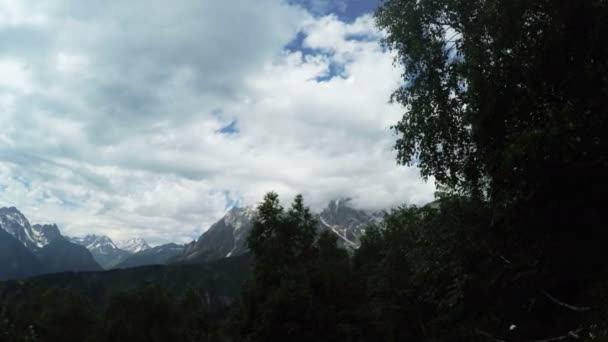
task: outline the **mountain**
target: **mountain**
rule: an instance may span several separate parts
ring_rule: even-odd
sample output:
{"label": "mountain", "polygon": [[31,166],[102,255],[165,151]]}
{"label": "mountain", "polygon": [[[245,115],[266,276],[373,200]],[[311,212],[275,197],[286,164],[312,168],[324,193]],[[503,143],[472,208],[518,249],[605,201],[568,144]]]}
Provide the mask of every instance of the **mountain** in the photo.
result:
{"label": "mountain", "polygon": [[47,245],[55,240],[63,237],[61,234],[59,229],[56,224],[46,224],[42,225],[38,224],[32,225],[33,235],[37,237],[38,245],[42,247]]}
{"label": "mountain", "polygon": [[[228,211],[224,217],[210,227],[197,241],[186,245],[183,254],[173,260],[178,263],[185,263],[208,262],[214,260],[241,255],[247,252],[246,240],[253,226],[253,220],[255,216],[255,211],[252,207],[242,208],[234,207]],[[350,199],[331,200],[327,207],[318,214],[313,214],[318,223],[317,231],[329,230],[337,235],[341,246],[350,249],[356,249],[360,244],[360,239],[368,225],[382,219],[382,213],[371,212],[353,208]]]}
{"label": "mountain", "polygon": [[184,250],[184,246],[171,243],[141,251],[130,256],[113,268],[120,269],[136,267],[148,265],[163,265],[168,263],[177,256],[182,254]]}
{"label": "mountain", "polygon": [[224,217],[214,224],[195,242],[188,244],[185,248],[184,253],[175,261],[182,262],[204,262],[229,257],[241,255],[247,252],[246,239],[250,232],[253,226],[253,221],[255,214],[253,207],[240,208],[234,207],[228,211]]}
{"label": "mountain", "polygon": [[134,238],[122,241],[115,243],[117,247],[121,249],[129,252],[133,254],[146,250],[151,248],[144,239],[140,238]]}
{"label": "mountain", "polygon": [[104,235],[95,235],[91,234],[84,237],[75,237],[70,239],[70,241],[79,245],[86,247],[91,253],[96,262],[105,269],[110,269],[123,261],[132,254],[130,252],[117,247],[115,243],[108,237]]}
{"label": "mountain", "polygon": [[90,252],[81,246],[71,243],[63,237],[57,225],[53,224],[37,225],[31,226],[27,218],[15,207],[0,208],[0,247],[0,279],[17,279],[41,274],[70,271],[94,271],[101,270],[100,266],[95,262]]}
{"label": "mountain", "polygon": [[39,226],[40,231],[33,229],[26,217],[15,207],[11,207],[9,208],[0,208],[0,227],[11,235],[20,242],[27,248],[32,251],[36,250],[43,247],[50,242],[49,239],[53,234],[52,232],[48,235],[44,232],[47,231]]}
{"label": "mountain", "polygon": [[43,261],[45,268],[44,273],[72,272],[79,271],[100,271],[104,269],[97,263],[90,252],[83,246],[73,243],[62,237],[54,240],[35,253]]}
{"label": "mountain", "polygon": [[28,249],[19,241],[6,231],[0,228],[0,280],[14,279],[18,279],[40,274],[43,272],[44,267],[41,261]]}
{"label": "mountain", "polygon": [[379,222],[382,218],[383,214],[379,212],[371,212],[363,210],[355,209],[349,205],[351,201],[350,199],[332,200],[328,205],[317,217],[320,230],[330,230],[338,236],[340,244],[344,247],[353,248],[357,248],[360,244],[360,238],[364,235],[366,227],[373,223]]}

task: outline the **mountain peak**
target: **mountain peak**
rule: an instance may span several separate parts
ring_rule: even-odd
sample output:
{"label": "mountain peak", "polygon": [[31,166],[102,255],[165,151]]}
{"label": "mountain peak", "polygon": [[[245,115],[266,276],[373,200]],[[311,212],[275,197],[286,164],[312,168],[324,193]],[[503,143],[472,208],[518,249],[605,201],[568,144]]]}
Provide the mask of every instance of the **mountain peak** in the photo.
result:
{"label": "mountain peak", "polygon": [[245,207],[234,207],[229,210],[222,219],[227,225],[234,227],[234,229],[238,231],[244,226],[248,225],[253,219],[256,213],[255,207],[251,206]]}
{"label": "mountain peak", "polygon": [[146,250],[151,248],[145,240],[141,238],[131,238],[131,239],[120,241],[116,244],[119,248],[127,251],[133,253],[135,253]]}
{"label": "mountain peak", "polygon": [[84,246],[91,252],[94,258],[103,268],[108,269],[122,261],[131,254],[131,253],[117,247],[116,245],[108,236],[102,235],[89,234],[83,237],[70,238],[71,242]]}
{"label": "mountain peak", "polygon": [[41,247],[45,246],[54,241],[58,239],[63,239],[63,238],[57,225],[55,224],[45,224],[41,225],[36,223],[32,228],[34,235],[38,243]]}
{"label": "mountain peak", "polygon": [[110,238],[105,235],[101,235],[89,234],[83,237],[74,237],[70,239],[74,243],[85,246],[88,250],[100,250],[115,249],[119,249]]}
{"label": "mountain peak", "polygon": [[346,207],[351,208],[350,203],[352,202],[352,198],[348,197],[344,197],[346,198],[342,198],[331,200],[329,203],[327,208],[334,211],[340,209],[338,208]]}
{"label": "mountain peak", "polygon": [[49,231],[49,236],[33,228],[26,217],[25,217],[15,206],[0,208],[0,228],[6,231],[30,250],[34,251],[43,247],[52,240],[60,236],[61,236],[58,229],[54,232]]}

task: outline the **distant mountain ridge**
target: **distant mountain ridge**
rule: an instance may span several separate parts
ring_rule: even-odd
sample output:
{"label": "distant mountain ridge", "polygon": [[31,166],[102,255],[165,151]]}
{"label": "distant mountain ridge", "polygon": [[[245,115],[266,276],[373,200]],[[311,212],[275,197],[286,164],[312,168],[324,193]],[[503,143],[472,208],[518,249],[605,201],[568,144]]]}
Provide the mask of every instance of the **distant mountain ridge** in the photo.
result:
{"label": "distant mountain ridge", "polygon": [[[93,270],[136,267],[150,265],[160,265],[172,263],[200,263],[238,256],[248,253],[247,238],[252,230],[256,212],[255,208],[249,207],[232,207],[227,213],[196,240],[186,245],[166,244],[152,248],[142,238],[135,238],[115,243],[108,236],[91,234],[83,237],[64,238],[56,225],[31,225],[25,216],[14,207],[0,209],[0,228],[25,248],[18,247],[4,235],[2,243],[6,245],[5,250],[11,250],[13,254],[0,252],[0,263],[4,263],[4,270],[0,267],[0,279],[6,278],[3,273],[18,276],[22,273],[26,276],[52,272]],[[317,231],[330,231],[336,235],[341,246],[348,249],[357,249],[368,225],[380,221],[383,217],[382,213],[356,209],[351,206],[351,199],[332,200],[320,213],[312,213],[318,224]],[[45,258],[46,262],[39,265],[34,261]],[[22,272],[16,270],[20,264],[24,264]],[[31,253],[34,259],[24,254]]]}
{"label": "distant mountain ridge", "polygon": [[[252,206],[241,208],[233,207],[218,221],[196,240],[186,245],[183,254],[175,258],[175,262],[182,263],[205,262],[242,255],[248,252],[246,240],[252,229],[256,211]],[[359,247],[361,238],[365,232],[365,228],[369,225],[380,221],[383,216],[382,212],[374,212],[356,209],[351,206],[351,198],[330,201],[327,207],[319,213],[312,213],[318,224],[317,231],[329,230],[337,236],[340,246],[350,249],[355,249]]]}
{"label": "distant mountain ridge", "polygon": [[71,271],[97,271],[102,270],[89,251],[62,236],[57,226],[53,224],[36,225],[32,226],[24,215],[15,207],[0,208],[0,280],[20,278],[49,273]]}
{"label": "distant mountain ridge", "polygon": [[182,254],[184,250],[184,246],[173,243],[163,245],[146,249],[131,255],[114,267],[114,269],[120,269],[144,266],[153,265],[164,265],[169,263],[176,257]]}
{"label": "distant mountain ridge", "polygon": [[70,238],[70,241],[79,245],[86,247],[91,253],[97,262],[105,269],[109,269],[115,266],[124,260],[133,253],[119,248],[109,237],[102,235],[89,234],[83,237],[74,237]]}
{"label": "distant mountain ridge", "polygon": [[246,239],[250,232],[253,226],[253,220],[256,213],[252,206],[243,208],[234,207],[228,211],[224,217],[214,224],[196,241],[192,242],[186,246],[183,254],[176,259],[176,261],[183,262],[203,262],[215,260],[227,257],[242,255],[248,250],[246,246]]}
{"label": "distant mountain ridge", "polygon": [[320,230],[329,230],[338,236],[340,245],[350,248],[358,248],[360,245],[360,239],[365,233],[365,228],[371,224],[379,222],[383,219],[383,212],[372,212],[354,208],[350,206],[351,200],[350,198],[336,200],[330,201],[327,207],[316,217]]}
{"label": "distant mountain ridge", "polygon": [[44,262],[45,266],[44,273],[76,272],[89,271],[102,271],[103,269],[95,260],[89,251],[84,247],[70,242],[66,239],[62,237],[51,242],[37,252],[36,255]]}
{"label": "distant mountain ridge", "polygon": [[117,247],[121,249],[129,252],[134,254],[151,248],[146,241],[142,238],[131,238],[131,239],[120,241],[116,244]]}

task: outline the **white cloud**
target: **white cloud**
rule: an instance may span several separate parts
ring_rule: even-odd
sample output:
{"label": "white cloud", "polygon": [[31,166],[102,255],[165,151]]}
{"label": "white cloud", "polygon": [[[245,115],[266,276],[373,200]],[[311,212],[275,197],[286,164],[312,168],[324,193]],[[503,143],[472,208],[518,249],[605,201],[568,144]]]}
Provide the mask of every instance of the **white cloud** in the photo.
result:
{"label": "white cloud", "polygon": [[[12,38],[0,54],[0,70],[8,71],[0,86],[0,136],[0,205],[16,205],[35,222],[56,221],[66,234],[105,233],[117,239],[143,235],[153,243],[187,240],[199,234],[223,214],[227,195],[245,204],[256,204],[267,190],[277,190],[285,202],[300,191],[314,208],[321,208],[332,198],[350,196],[361,208],[380,209],[403,203],[421,203],[431,199],[434,186],[420,180],[417,169],[396,166],[392,145],[395,138],[388,128],[402,115],[402,108],[388,104],[389,95],[399,83],[400,70],[393,69],[391,54],[381,49],[376,41],[380,36],[368,15],[346,24],[334,16],[314,17],[300,7],[273,0],[253,3],[245,0],[214,2],[186,1],[171,5],[165,1],[91,2],[53,0],[32,10],[33,18],[27,18],[26,6],[10,2],[0,4],[0,40],[10,32],[21,32],[26,39],[19,44]],[[302,31],[305,53],[283,48]],[[237,134],[222,134],[218,131],[236,119]]]}

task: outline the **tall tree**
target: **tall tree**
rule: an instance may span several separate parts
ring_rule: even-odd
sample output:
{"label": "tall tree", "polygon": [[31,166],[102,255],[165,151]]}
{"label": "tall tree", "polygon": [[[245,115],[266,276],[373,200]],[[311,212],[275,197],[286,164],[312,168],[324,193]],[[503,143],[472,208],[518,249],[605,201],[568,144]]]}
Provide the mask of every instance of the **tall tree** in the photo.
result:
{"label": "tall tree", "polygon": [[403,85],[393,93],[392,100],[405,106],[405,114],[394,127],[399,136],[395,146],[400,164],[418,164],[424,177],[433,176],[439,184],[453,191],[485,197],[504,206],[528,200],[541,203],[567,193],[570,202],[599,200],[606,189],[605,175],[608,168],[608,140],[604,137],[608,126],[608,41],[605,34],[608,30],[608,2],[601,0],[563,1],[537,0],[384,0],[375,15],[379,27],[387,32],[385,45],[397,52],[396,62],[404,66]]}
{"label": "tall tree", "polygon": [[258,213],[254,221],[253,228],[248,240],[249,247],[255,256],[254,278],[250,287],[244,292],[241,306],[238,311],[236,320],[240,338],[248,338],[255,341],[276,340],[305,340],[314,337],[309,324],[312,320],[310,281],[309,276],[310,263],[313,256],[313,246],[315,235],[315,223],[309,210],[304,204],[301,196],[296,197],[290,209],[286,212],[280,204],[277,193],[269,192],[258,207]]}

